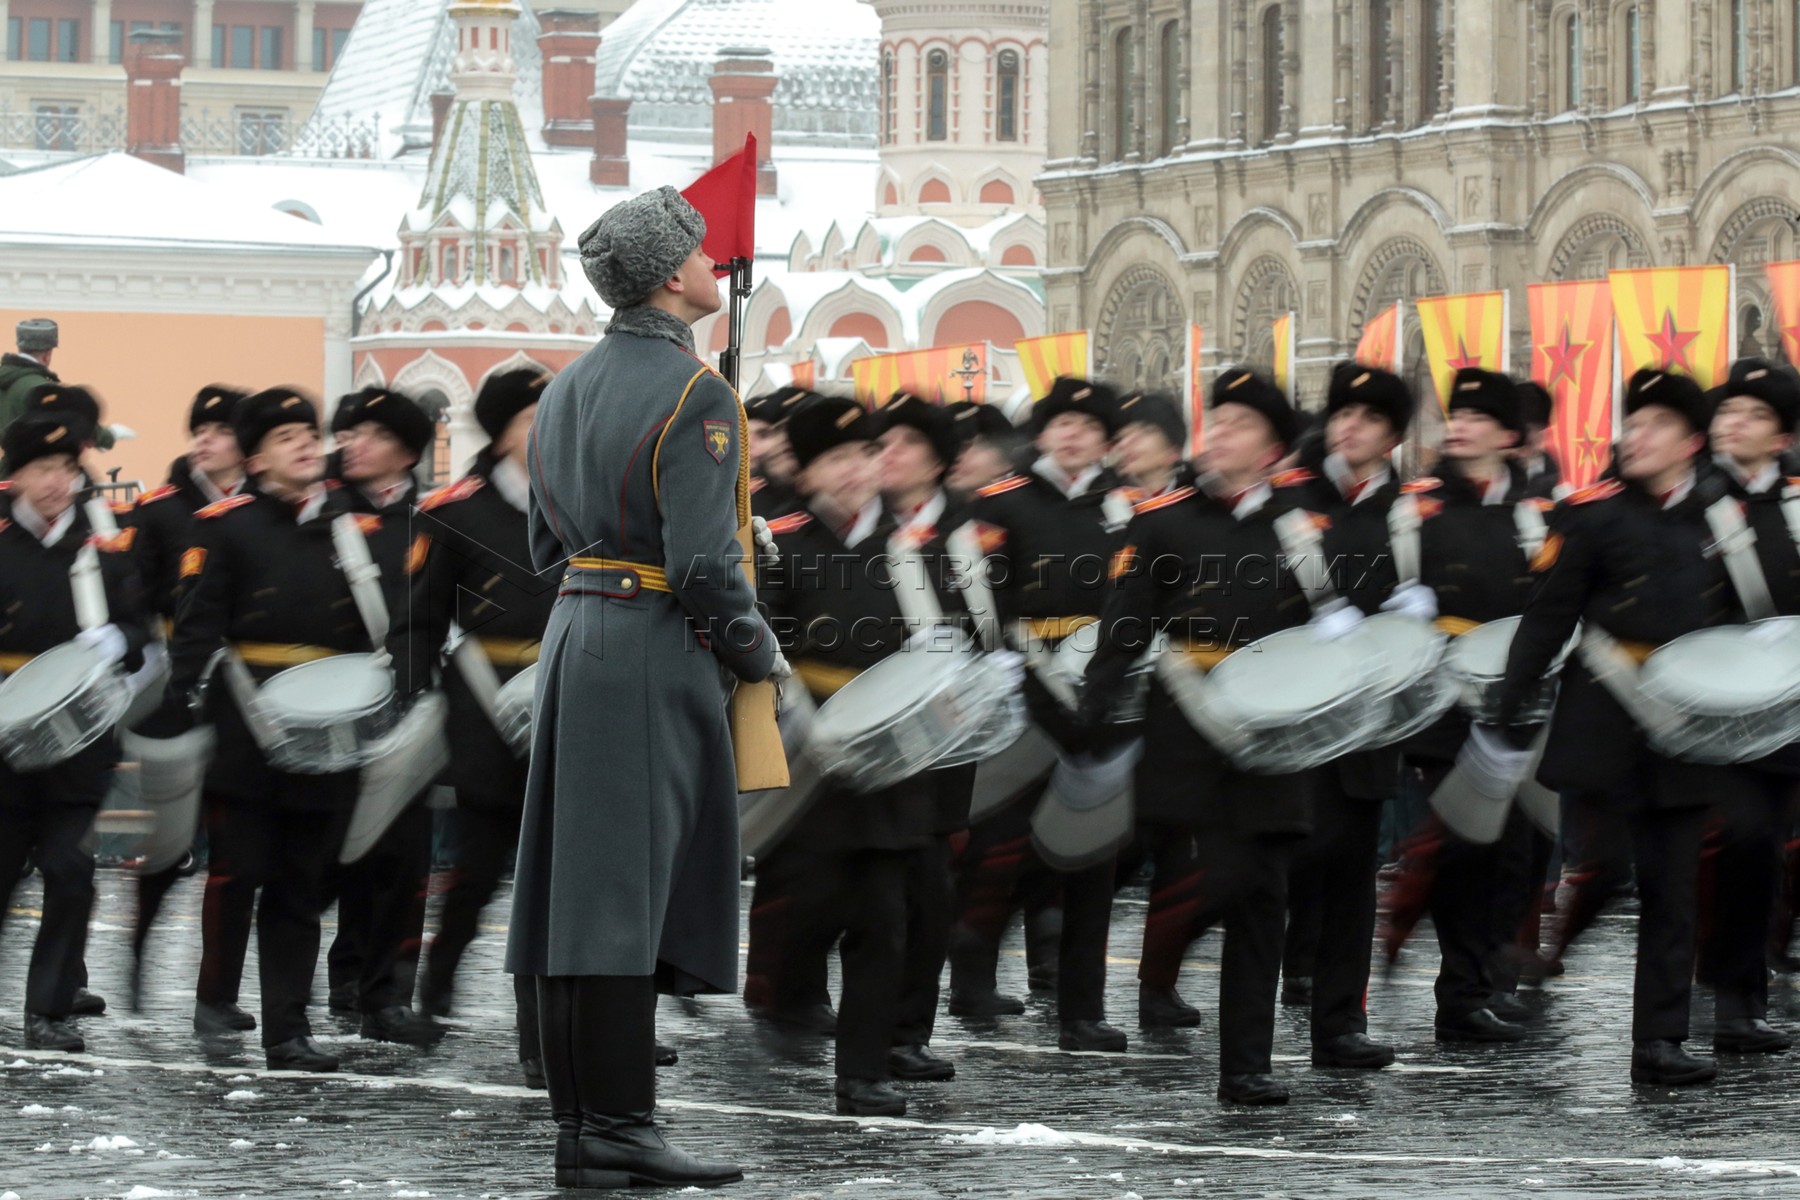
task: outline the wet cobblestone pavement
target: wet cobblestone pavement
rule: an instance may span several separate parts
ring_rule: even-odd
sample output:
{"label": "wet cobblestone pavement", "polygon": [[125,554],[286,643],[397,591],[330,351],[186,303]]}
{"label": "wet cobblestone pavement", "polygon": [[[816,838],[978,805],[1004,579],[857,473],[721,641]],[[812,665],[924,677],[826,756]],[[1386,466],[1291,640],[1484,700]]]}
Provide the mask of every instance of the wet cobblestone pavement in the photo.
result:
{"label": "wet cobblestone pavement", "polygon": [[[1144,909],[1141,892],[1124,892],[1116,909],[1108,1008],[1133,1041],[1125,1056],[1059,1053],[1050,1006],[1035,998],[1027,1015],[979,1025],[943,1018],[935,1046],[959,1066],[954,1083],[905,1085],[913,1110],[904,1121],[832,1117],[830,1049],[826,1041],[782,1041],[752,1022],[734,997],[662,1005],[658,1033],[682,1058],[659,1076],[662,1119],[688,1147],[738,1158],[748,1178],[719,1196],[907,1200],[917,1197],[1107,1198],[1224,1197],[1800,1195],[1800,1055],[1725,1058],[1717,1085],[1686,1091],[1632,1088],[1627,1077],[1632,920],[1606,918],[1569,958],[1569,974],[1526,996],[1536,1011],[1531,1039],[1520,1047],[1441,1048],[1431,1041],[1433,946],[1427,925],[1394,972],[1371,984],[1371,1034],[1398,1044],[1401,1062],[1381,1074],[1317,1071],[1308,1066],[1305,1013],[1280,1011],[1277,1070],[1295,1089],[1288,1108],[1232,1111],[1215,1103],[1217,937],[1196,945],[1181,990],[1208,1015],[1201,1030],[1147,1035],[1135,1030],[1135,957]],[[82,1020],[88,1055],[23,1052],[18,1008],[39,895],[34,881],[15,894],[0,960],[0,1200],[90,1197],[531,1197],[552,1195],[546,1099],[517,1085],[506,978],[499,971],[506,907],[497,901],[470,956],[451,1036],[430,1052],[360,1040],[353,1025],[314,1008],[315,1032],[344,1057],[344,1073],[326,1077],[264,1072],[256,1035],[206,1044],[189,1032],[201,879],[179,884],[152,950],[144,1014],[124,1014],[130,877],[103,871],[89,958],[92,985],[116,1005],[113,1014]],[[1779,980],[1772,1017],[1800,1026],[1800,991]],[[1024,959],[1014,948],[1002,962],[1002,988],[1024,993]],[[1710,1041],[1710,998],[1696,998],[1695,1045]],[[247,970],[245,1007],[255,1012],[255,959]]]}

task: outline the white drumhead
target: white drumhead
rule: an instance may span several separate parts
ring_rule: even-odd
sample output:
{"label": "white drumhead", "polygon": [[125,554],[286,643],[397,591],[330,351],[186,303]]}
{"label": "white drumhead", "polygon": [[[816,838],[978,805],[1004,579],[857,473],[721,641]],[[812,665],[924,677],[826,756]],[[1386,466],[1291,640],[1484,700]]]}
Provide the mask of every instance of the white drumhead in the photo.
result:
{"label": "white drumhead", "polygon": [[919,706],[967,668],[973,656],[967,640],[938,640],[890,655],[862,673],[831,696],[819,710],[814,723],[814,736],[836,741],[868,729],[884,726],[896,717]]}
{"label": "white drumhead", "polygon": [[1511,642],[1521,621],[1520,617],[1512,616],[1488,622],[1452,639],[1446,659],[1459,675],[1472,678],[1498,678],[1504,676]]}
{"label": "white drumhead", "polygon": [[39,654],[0,683],[0,726],[11,727],[29,722],[58,707],[83,687],[92,675],[106,665],[98,650],[75,642],[67,642]]}
{"label": "white drumhead", "polygon": [[366,654],[342,654],[289,668],[272,677],[259,689],[258,698],[265,706],[299,723],[313,724],[351,717],[377,707],[393,693],[392,673]]}
{"label": "white drumhead", "polygon": [[1367,618],[1359,633],[1380,650],[1379,674],[1380,684],[1384,692],[1403,687],[1435,666],[1442,654],[1443,635],[1432,625],[1424,621],[1397,613],[1380,613]]}
{"label": "white drumhead", "polygon": [[516,707],[529,708],[534,704],[535,690],[535,676],[537,672],[537,663],[531,663],[500,687],[496,697],[496,707],[503,710]]}
{"label": "white drumhead", "polygon": [[1339,700],[1365,686],[1365,665],[1359,657],[1369,652],[1355,637],[1323,642],[1311,629],[1297,628],[1270,635],[1234,652],[1208,674],[1207,685],[1248,721],[1306,714]]}
{"label": "white drumhead", "polygon": [[1641,671],[1644,686],[1677,708],[1695,712],[1724,715],[1760,712],[1800,690],[1800,637],[1770,621],[1755,626],[1737,625],[1696,631],[1667,644],[1652,654]]}

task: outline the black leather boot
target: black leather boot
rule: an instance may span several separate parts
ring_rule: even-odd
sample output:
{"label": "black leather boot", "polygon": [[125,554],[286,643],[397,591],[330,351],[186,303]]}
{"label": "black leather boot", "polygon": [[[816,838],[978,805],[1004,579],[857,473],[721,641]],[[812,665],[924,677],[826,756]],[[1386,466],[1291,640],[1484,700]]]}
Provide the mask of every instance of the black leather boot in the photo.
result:
{"label": "black leather boot", "polygon": [[537,992],[542,1056],[537,1065],[548,1095],[552,1117],[558,1127],[554,1163],[557,1186],[570,1186],[577,1159],[577,1147],[581,1124],[581,1110],[570,1035],[573,1024],[573,980],[567,977],[538,977]]}
{"label": "black leather boot", "polygon": [[1139,1025],[1144,1028],[1181,1028],[1198,1026],[1201,1022],[1201,1014],[1197,1008],[1188,1004],[1172,989],[1165,991],[1139,986]]}
{"label": "black leather boot", "polygon": [[742,1171],[733,1163],[702,1158],[670,1145],[648,1112],[616,1114],[584,1113],[574,1165],[566,1171],[558,1169],[558,1186],[591,1189],[616,1189],[637,1186],[676,1187],[711,1187],[742,1180]]}
{"label": "black leather boot", "polygon": [[886,1081],[848,1078],[839,1078],[836,1082],[836,1110],[840,1115],[901,1117],[906,1113],[906,1098]]}
{"label": "black leather boot", "polygon": [[1123,1032],[1103,1021],[1074,1020],[1062,1022],[1059,1035],[1059,1048],[1065,1051],[1076,1051],[1122,1053],[1127,1050],[1128,1040]]}
{"label": "black leather boot", "polygon": [[25,1013],[25,1042],[29,1048],[67,1052],[80,1052],[85,1050],[85,1041],[66,1017],[55,1017],[31,1013]]}
{"label": "black leather boot", "polygon": [[1688,1054],[1678,1041],[1664,1039],[1638,1042],[1633,1045],[1630,1073],[1633,1083],[1673,1086],[1684,1086],[1709,1082],[1717,1076],[1717,1066],[1713,1061]]}

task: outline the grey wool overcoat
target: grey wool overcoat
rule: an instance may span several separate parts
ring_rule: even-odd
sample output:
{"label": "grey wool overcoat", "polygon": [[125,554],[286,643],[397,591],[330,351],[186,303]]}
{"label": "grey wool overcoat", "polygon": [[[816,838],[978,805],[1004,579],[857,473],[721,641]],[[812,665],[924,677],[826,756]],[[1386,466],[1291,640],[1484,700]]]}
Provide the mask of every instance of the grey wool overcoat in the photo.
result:
{"label": "grey wool overcoat", "polygon": [[734,757],[727,720],[730,678],[760,681],[772,668],[777,648],[742,572],[735,534],[748,512],[743,409],[726,381],[692,354],[686,326],[654,309],[623,309],[606,336],[550,383],[536,413],[529,450],[531,544],[535,569],[561,582],[540,654],[530,766],[519,846],[506,969],[522,975],[654,975],[665,993],[729,992],[736,990],[740,861]]}

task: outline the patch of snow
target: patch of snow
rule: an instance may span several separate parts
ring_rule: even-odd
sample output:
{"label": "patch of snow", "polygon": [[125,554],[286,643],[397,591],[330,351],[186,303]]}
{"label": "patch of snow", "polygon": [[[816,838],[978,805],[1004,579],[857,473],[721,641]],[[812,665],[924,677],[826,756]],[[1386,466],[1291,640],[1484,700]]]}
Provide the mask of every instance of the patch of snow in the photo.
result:
{"label": "patch of snow", "polygon": [[468,1110],[458,1109],[452,1111],[448,1116],[453,1119],[468,1119],[476,1117],[476,1113]]}
{"label": "patch of snow", "polygon": [[101,1135],[94,1138],[81,1148],[96,1151],[124,1150],[139,1145],[132,1139],[123,1135],[117,1135],[111,1136]]}
{"label": "patch of snow", "polygon": [[891,1185],[895,1183],[894,1179],[883,1177],[873,1177],[871,1178],[863,1178],[846,1181],[836,1186],[843,1187],[849,1187],[867,1185]]}
{"label": "patch of snow", "polygon": [[20,1200],[19,1194],[10,1190],[0,1194],[0,1200]]}
{"label": "patch of snow", "polygon": [[47,1115],[51,1114],[56,1110],[44,1105],[34,1103],[26,1105],[20,1109],[20,1115],[25,1116]]}
{"label": "patch of snow", "polygon": [[236,1083],[245,1083],[253,1081],[253,1077],[246,1074],[238,1074],[229,1078],[227,1082]]}
{"label": "patch of snow", "polygon": [[245,1149],[254,1147],[254,1143],[249,1140],[241,1138],[237,1138],[228,1143],[229,1147],[235,1149]]}
{"label": "patch of snow", "polygon": [[224,1099],[228,1101],[247,1101],[259,1098],[260,1093],[250,1089],[237,1089],[226,1094]]}
{"label": "patch of snow", "polygon": [[124,1195],[123,1200],[150,1200],[157,1197],[167,1197],[177,1195],[173,1192],[140,1184],[133,1187]]}
{"label": "patch of snow", "polygon": [[1073,1144],[1074,1139],[1041,1124],[1023,1123],[1011,1130],[1003,1131],[988,1127],[974,1133],[948,1135],[942,1140],[946,1144],[960,1144],[990,1146],[1044,1146]]}
{"label": "patch of snow", "polygon": [[64,1105],[60,1111],[66,1113],[79,1113],[83,1111],[81,1108],[73,1105]]}
{"label": "patch of snow", "polygon": [[53,1143],[47,1142],[35,1148],[35,1152],[42,1153],[51,1151],[54,1147]]}
{"label": "patch of snow", "polygon": [[21,1059],[18,1059],[6,1064],[6,1069],[28,1069],[33,1065],[26,1060]]}
{"label": "patch of snow", "polygon": [[281,1142],[274,1143],[274,1149],[281,1150],[285,1150],[291,1148],[289,1143]]}
{"label": "patch of snow", "polygon": [[307,1124],[309,1120],[307,1117],[301,1116],[297,1116],[290,1119],[289,1124]]}
{"label": "patch of snow", "polygon": [[404,1189],[392,1193],[396,1200],[421,1200],[432,1196],[431,1192],[424,1190],[408,1190]]}

